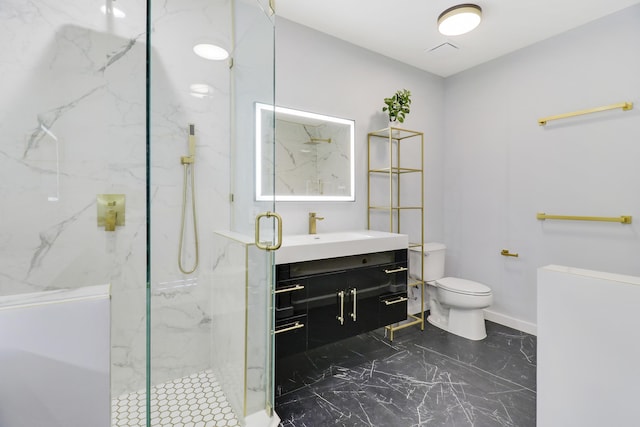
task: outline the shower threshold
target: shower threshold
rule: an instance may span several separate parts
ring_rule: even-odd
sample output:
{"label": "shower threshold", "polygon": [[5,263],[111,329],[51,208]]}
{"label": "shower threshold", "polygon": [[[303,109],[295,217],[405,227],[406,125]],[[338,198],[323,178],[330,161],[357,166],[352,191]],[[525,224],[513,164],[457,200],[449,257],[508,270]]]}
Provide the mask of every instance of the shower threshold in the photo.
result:
{"label": "shower threshold", "polygon": [[[210,370],[197,373],[154,386],[151,391],[151,427],[237,427],[241,425],[232,410],[224,395],[221,387]],[[137,427],[146,427],[146,401],[145,390],[122,395],[112,400],[112,427],[130,426]]]}

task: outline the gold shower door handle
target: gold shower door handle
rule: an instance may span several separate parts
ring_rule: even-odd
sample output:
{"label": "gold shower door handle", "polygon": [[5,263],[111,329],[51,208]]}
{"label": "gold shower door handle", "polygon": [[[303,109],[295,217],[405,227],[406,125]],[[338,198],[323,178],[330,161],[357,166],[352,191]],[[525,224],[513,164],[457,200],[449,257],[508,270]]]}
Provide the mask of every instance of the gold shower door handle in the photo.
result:
{"label": "gold shower door handle", "polygon": [[[255,244],[258,248],[263,250],[270,251],[276,250],[280,248],[282,244],[282,220],[281,216],[274,212],[266,212],[260,214],[256,216],[255,225]],[[265,244],[260,241],[260,220],[265,217],[269,218],[273,218],[276,220],[277,228],[277,242],[273,245]]]}
{"label": "gold shower door handle", "polygon": [[501,251],[501,255],[503,256],[512,257],[519,257],[519,254],[517,253],[510,253],[508,249],[504,249]]}

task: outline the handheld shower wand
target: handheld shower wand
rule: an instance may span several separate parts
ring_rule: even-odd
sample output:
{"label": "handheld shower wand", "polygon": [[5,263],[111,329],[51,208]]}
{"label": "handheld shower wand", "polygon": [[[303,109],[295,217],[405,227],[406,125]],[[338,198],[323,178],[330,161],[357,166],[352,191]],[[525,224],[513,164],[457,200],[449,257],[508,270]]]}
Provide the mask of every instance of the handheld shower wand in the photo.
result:
{"label": "handheld shower wand", "polygon": [[188,144],[189,154],[192,158],[195,156],[195,125],[193,124],[189,124]]}
{"label": "handheld shower wand", "polygon": [[181,163],[184,165],[188,165],[193,163],[195,159],[195,124],[189,124],[188,143],[188,150],[189,156],[181,156]]}
{"label": "handheld shower wand", "polygon": [[[189,124],[188,141],[188,156],[181,156],[181,162],[184,171],[181,225],[179,241],[178,264],[180,271],[185,274],[191,274],[197,269],[199,261],[199,248],[197,224],[195,188],[195,172],[194,168],[195,154],[195,124]],[[195,261],[192,269],[187,269],[183,266],[182,257],[184,241],[184,233],[186,216],[188,177],[190,173],[191,199],[191,204],[193,223],[195,254]]]}

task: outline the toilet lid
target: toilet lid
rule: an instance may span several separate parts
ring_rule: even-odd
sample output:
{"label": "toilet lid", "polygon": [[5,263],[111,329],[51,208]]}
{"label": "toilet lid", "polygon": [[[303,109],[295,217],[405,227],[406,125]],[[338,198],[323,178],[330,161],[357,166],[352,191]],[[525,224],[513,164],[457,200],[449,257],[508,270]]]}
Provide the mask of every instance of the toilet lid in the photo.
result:
{"label": "toilet lid", "polygon": [[436,280],[438,287],[452,292],[470,295],[487,295],[491,294],[491,289],[485,285],[474,281],[452,277],[446,277],[441,279]]}

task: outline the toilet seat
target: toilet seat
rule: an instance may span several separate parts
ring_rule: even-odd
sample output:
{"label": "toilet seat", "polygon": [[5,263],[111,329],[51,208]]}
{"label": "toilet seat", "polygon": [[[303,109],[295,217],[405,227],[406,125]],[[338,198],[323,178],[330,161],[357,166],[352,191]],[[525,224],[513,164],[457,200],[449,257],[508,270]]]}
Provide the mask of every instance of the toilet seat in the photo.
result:
{"label": "toilet seat", "polygon": [[439,279],[435,281],[438,287],[444,290],[455,293],[466,295],[482,296],[491,295],[491,289],[487,286],[483,284],[469,280],[452,277],[444,277],[446,278]]}

